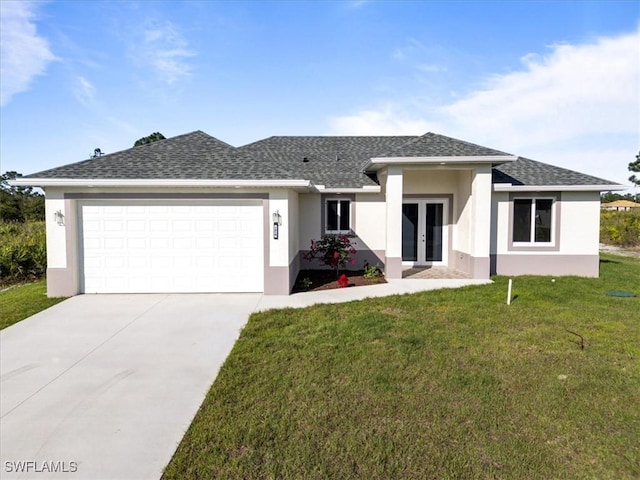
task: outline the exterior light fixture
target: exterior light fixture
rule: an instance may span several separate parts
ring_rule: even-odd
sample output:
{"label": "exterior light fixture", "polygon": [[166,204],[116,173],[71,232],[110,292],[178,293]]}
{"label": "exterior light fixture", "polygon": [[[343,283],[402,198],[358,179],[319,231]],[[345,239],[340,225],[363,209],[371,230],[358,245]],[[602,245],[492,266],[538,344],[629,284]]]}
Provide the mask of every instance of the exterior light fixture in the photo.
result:
{"label": "exterior light fixture", "polygon": [[272,214],[273,228],[273,237],[276,241],[279,237],[279,228],[282,224],[282,217],[279,213],[279,210],[277,210]]}
{"label": "exterior light fixture", "polygon": [[59,210],[54,213],[54,219],[57,224],[61,226],[64,226],[64,215],[61,210]]}

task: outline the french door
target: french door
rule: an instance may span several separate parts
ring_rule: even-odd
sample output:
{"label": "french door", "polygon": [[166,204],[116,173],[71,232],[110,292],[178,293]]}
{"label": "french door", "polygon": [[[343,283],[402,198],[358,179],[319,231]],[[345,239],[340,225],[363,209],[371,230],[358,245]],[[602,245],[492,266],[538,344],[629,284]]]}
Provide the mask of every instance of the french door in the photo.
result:
{"label": "french door", "polygon": [[408,200],[402,203],[402,262],[414,265],[447,265],[448,241],[448,199],[427,199],[423,200]]}

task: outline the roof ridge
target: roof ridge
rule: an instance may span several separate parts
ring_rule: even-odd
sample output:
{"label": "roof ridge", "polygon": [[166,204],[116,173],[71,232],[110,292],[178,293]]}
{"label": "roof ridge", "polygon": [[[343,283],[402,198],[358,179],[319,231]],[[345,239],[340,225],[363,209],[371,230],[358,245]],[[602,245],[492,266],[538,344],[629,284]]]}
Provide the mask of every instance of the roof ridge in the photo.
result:
{"label": "roof ridge", "polygon": [[[432,132],[428,132],[422,135],[416,136],[407,142],[399,146],[394,148],[387,153],[390,153],[399,150],[408,146],[414,143],[430,134],[432,134]],[[385,156],[388,154],[386,153],[383,155]]]}

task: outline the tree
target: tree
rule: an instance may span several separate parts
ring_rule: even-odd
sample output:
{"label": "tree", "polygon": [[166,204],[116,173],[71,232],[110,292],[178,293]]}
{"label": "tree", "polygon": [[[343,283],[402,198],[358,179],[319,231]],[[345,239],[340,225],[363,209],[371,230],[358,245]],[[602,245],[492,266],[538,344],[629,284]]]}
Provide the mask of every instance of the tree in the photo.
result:
{"label": "tree", "polygon": [[619,200],[624,200],[635,201],[634,195],[630,193],[625,194],[615,193],[610,191],[605,193],[601,194],[601,203],[608,203]]}
{"label": "tree", "polygon": [[166,138],[162,133],[158,132],[155,132],[150,135],[139,139],[134,143],[134,147],[135,147],[155,142],[160,140],[164,140]]}
{"label": "tree", "polygon": [[[640,152],[636,156],[636,160],[633,162],[629,163],[628,168],[630,172],[640,173]],[[634,174],[629,177],[629,181],[633,183],[637,186],[640,186],[640,176],[637,176]]]}
{"label": "tree", "polygon": [[12,186],[8,184],[8,180],[13,180],[22,176],[22,174],[13,171],[9,171],[0,176],[0,221],[9,221],[20,222],[44,220],[45,211],[44,196],[37,192],[32,187],[16,186]]}

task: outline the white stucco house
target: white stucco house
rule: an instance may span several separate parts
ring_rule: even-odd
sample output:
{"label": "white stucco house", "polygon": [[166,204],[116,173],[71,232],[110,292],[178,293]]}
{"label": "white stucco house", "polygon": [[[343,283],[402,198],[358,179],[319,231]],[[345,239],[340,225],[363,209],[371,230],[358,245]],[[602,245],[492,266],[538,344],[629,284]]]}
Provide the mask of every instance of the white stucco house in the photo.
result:
{"label": "white stucco house", "polygon": [[85,293],[162,292],[264,292],[268,294],[289,294],[300,269],[305,267],[303,256],[312,241],[326,233],[352,235],[358,249],[356,268],[362,268],[364,260],[381,265],[387,278],[401,278],[403,269],[414,266],[443,265],[480,279],[495,274],[513,275],[528,274],[599,276],[599,192],[622,188],[612,182],[433,133],[421,136],[339,137],[272,137],[237,148],[201,132],[195,132],[21,177],[15,184],[41,187],[45,191],[48,259],[47,282],[49,296]]}

